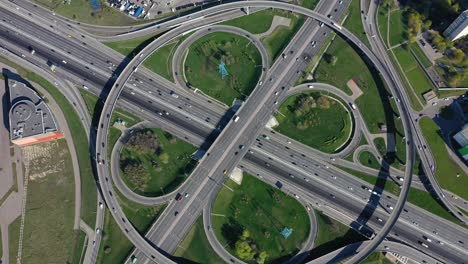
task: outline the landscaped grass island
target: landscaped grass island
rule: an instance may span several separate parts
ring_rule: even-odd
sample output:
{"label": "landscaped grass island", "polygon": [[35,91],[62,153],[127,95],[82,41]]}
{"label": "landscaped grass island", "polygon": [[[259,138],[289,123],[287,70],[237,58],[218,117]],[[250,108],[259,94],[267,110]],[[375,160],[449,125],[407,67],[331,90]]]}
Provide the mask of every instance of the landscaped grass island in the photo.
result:
{"label": "landscaped grass island", "polygon": [[[235,256],[239,248],[247,248],[246,252],[253,253],[252,258],[244,258],[245,262],[252,263],[259,258],[262,252],[267,254],[266,263],[271,263],[276,260],[293,256],[302,246],[309,234],[310,230],[309,218],[304,207],[292,197],[271,186],[266,184],[250,175],[244,175],[241,186],[230,180],[226,182],[226,186],[219,193],[214,202],[212,210],[212,230],[222,245],[227,245],[226,249]],[[286,227],[292,229],[292,233],[288,238],[284,238],[280,232]]]}
{"label": "landscaped grass island", "polygon": [[149,196],[156,196],[171,192],[175,189],[189,176],[195,165],[195,161],[190,157],[196,149],[195,146],[189,144],[175,137],[171,134],[156,128],[151,129],[146,129],[134,132],[125,145],[121,152],[120,161],[121,174],[125,183],[134,191],[139,194]]}
{"label": "landscaped grass island", "polygon": [[335,98],[320,92],[305,92],[290,97],[282,104],[275,116],[279,123],[275,130],[303,143],[324,152],[333,153],[339,150],[348,140],[351,135],[352,123],[352,119],[348,110],[344,103]]}
{"label": "landscaped grass island", "polygon": [[[199,89],[206,94],[228,105],[232,104],[234,99],[245,99],[253,90],[257,83],[262,71],[262,62],[260,53],[252,43],[246,38],[231,33],[219,32],[215,32],[204,36],[193,43],[189,50],[184,66],[185,75],[189,83],[195,88]],[[220,68],[223,63],[228,74],[223,77],[220,72]]]}
{"label": "landscaped grass island", "polygon": [[184,239],[180,244],[176,250],[174,254],[174,259],[177,263],[186,264],[196,263],[219,264],[223,264],[225,263],[216,253],[212,248],[206,236],[205,231],[203,225],[203,220],[202,216],[200,216]]}

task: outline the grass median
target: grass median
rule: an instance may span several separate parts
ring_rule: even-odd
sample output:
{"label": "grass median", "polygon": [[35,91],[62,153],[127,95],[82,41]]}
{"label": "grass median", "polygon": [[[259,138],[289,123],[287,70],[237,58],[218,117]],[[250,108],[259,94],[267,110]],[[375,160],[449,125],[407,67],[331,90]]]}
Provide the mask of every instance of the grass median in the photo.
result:
{"label": "grass median", "polygon": [[361,17],[361,13],[360,0],[352,0],[349,6],[348,11],[348,15],[345,22],[344,22],[343,26],[353,33],[361,40],[369,46],[370,46],[368,39],[363,27]]}
{"label": "grass median", "polygon": [[[249,175],[244,175],[242,182],[240,186],[230,180],[225,183],[226,186],[219,193],[214,202],[212,212],[212,229],[218,239],[222,245],[227,245],[226,249],[234,256],[236,252],[235,247],[236,242],[241,242],[241,236],[244,229],[250,231],[250,246],[255,243],[255,251],[259,252],[264,251],[268,254],[267,262],[273,262],[279,259],[284,259],[295,254],[307,238],[310,231],[310,225],[308,216],[304,207],[293,198],[253,177]],[[292,228],[293,232],[286,240],[280,233],[285,227]]]}
{"label": "grass median", "polygon": [[376,169],[380,169],[380,163],[372,153],[368,151],[364,151],[360,153],[359,158],[360,163],[365,166]]}
{"label": "grass median", "polygon": [[179,245],[176,250],[174,254],[174,260],[178,263],[182,264],[199,263],[221,264],[225,262],[216,254],[216,253],[211,246],[206,236],[205,231],[203,225],[203,220],[202,216],[200,216],[184,239]]}

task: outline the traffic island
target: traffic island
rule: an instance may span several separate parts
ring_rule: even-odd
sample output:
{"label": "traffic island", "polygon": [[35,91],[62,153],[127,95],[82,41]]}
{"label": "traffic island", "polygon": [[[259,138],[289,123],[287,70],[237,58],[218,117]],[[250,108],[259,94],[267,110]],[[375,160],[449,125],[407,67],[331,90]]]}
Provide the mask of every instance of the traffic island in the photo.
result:
{"label": "traffic island", "polygon": [[257,83],[262,72],[262,61],[260,53],[250,40],[235,34],[223,32],[217,32],[203,36],[191,45],[187,57],[183,66],[186,78],[191,87],[198,89],[209,96],[222,102],[227,105],[231,105],[235,99],[245,99],[253,90]]}
{"label": "traffic island", "polygon": [[[220,243],[225,246],[229,253],[248,263],[253,263],[265,257],[267,264],[276,260],[292,258],[307,240],[310,230],[309,217],[304,207],[292,197],[249,175],[244,175],[242,185],[237,184],[230,180],[225,183],[225,187],[218,194],[212,208],[211,218],[212,222],[212,229]],[[282,232],[286,230],[292,232]]]}
{"label": "traffic island", "polygon": [[195,147],[177,138],[171,134],[156,128],[138,130],[136,131],[130,130],[128,137],[123,138],[124,142],[123,148],[119,157],[114,157],[120,160],[120,174],[125,183],[131,190],[140,195],[154,197],[163,195],[169,193],[177,188],[188,177],[197,163],[192,159],[192,154],[196,151]]}
{"label": "traffic island", "polygon": [[311,91],[294,95],[285,100],[275,116],[278,121],[279,125],[275,127],[275,130],[291,138],[321,151],[328,153],[334,153],[341,149],[343,145],[347,142],[352,133],[351,132],[353,126],[351,115],[344,103],[334,97],[321,92],[315,92]]}

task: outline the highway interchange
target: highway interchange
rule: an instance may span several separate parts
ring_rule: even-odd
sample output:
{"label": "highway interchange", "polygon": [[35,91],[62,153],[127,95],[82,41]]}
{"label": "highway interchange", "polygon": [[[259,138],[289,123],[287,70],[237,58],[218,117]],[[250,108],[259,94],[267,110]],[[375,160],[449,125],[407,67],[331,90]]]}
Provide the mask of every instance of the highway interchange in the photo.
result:
{"label": "highway interchange", "polygon": [[[253,175],[255,175],[254,171],[258,171],[266,168],[260,164],[265,164],[266,160],[269,158],[267,157],[279,159],[274,164],[281,164],[281,162],[296,162],[300,160],[305,164],[309,163],[310,164],[309,168],[296,168],[290,164],[287,165],[290,169],[298,172],[298,175],[303,175],[309,177],[314,174],[308,173],[313,171],[317,171],[320,176],[324,178],[321,182],[322,186],[318,183],[314,181],[310,181],[310,184],[301,182],[299,177],[295,177],[295,180],[288,179],[288,172],[284,172],[284,168],[273,168],[269,167],[267,171],[273,171],[277,175],[283,175],[282,180],[292,182],[297,186],[304,188],[308,191],[310,191],[323,199],[329,200],[330,193],[324,193],[323,188],[323,184],[327,184],[330,185],[329,181],[331,177],[326,176],[332,174],[325,169],[325,166],[331,166],[328,168],[335,169],[330,165],[325,165],[330,161],[325,158],[319,153],[309,150],[297,152],[298,151],[294,152],[292,145],[299,149],[303,149],[308,147],[301,146],[299,143],[295,142],[289,146],[286,142],[285,138],[280,135],[271,134],[273,132],[262,130],[264,131],[260,132],[260,129],[263,129],[263,124],[253,128],[258,130],[257,132],[253,131],[253,135],[261,133],[268,133],[272,135],[271,136],[272,141],[261,141],[264,145],[260,148],[253,144],[251,149],[255,154],[259,154],[254,157],[250,157],[250,153],[246,155],[245,159],[240,163],[240,166],[251,166]],[[162,80],[158,80],[154,78],[153,82],[157,83],[161,90],[164,94],[165,104],[161,100],[157,101],[156,96],[154,102],[157,102],[164,106],[171,107],[168,105],[182,105],[179,100],[174,100],[168,95],[168,91],[174,90],[182,95],[186,95],[190,94],[191,98],[196,98],[197,101],[191,99],[190,103],[192,107],[190,111],[191,112],[190,116],[195,117],[190,121],[199,122],[195,124],[187,124],[187,121],[185,119],[186,114],[174,107],[170,112],[170,118],[166,117],[166,122],[170,122],[174,123],[173,127],[168,129],[176,130],[183,127],[182,131],[175,134],[190,134],[190,136],[184,135],[190,141],[194,141],[195,144],[200,145],[206,138],[206,136],[210,134],[210,130],[212,130],[219,125],[219,121],[226,110],[222,105],[219,105],[214,102],[211,103],[213,107],[205,107],[206,103],[206,99],[199,97],[193,96],[190,91],[186,91],[171,84],[166,81]],[[101,69],[107,69],[111,64],[101,58],[106,56],[99,56],[99,52],[89,53],[89,49],[86,48],[81,50],[75,48],[68,43],[67,39],[64,41],[62,36],[62,39],[56,38],[59,43],[63,42],[64,46],[60,45],[65,50],[67,49],[72,53],[67,55],[67,52],[60,51],[60,56],[55,56],[57,61],[61,61],[62,56],[71,57],[75,56],[75,61],[73,63],[69,63],[74,59],[68,60],[67,58],[68,63],[61,66],[68,69],[66,70],[71,72],[76,76],[83,76],[87,77],[88,82],[96,84],[101,84],[111,76],[107,71]],[[140,113],[143,115],[147,115],[149,116],[148,120],[159,120],[159,123],[161,123],[160,117],[154,114],[155,111],[157,111],[158,107],[150,106],[149,103],[133,98],[136,96],[132,96],[131,92],[125,91],[120,96],[126,100],[120,100],[122,105],[131,107],[129,104],[135,104],[140,106],[142,108],[136,108],[133,106],[133,109],[137,112],[141,112],[141,109],[145,109],[144,113]],[[345,191],[343,192],[348,193],[344,195],[342,191],[351,186],[355,186],[354,190],[354,196],[360,195],[365,197],[369,195],[365,190],[361,190],[360,185],[361,183],[356,179],[338,170],[334,170],[335,175],[337,173],[341,173],[336,177],[344,181],[348,180],[352,183],[347,183],[343,184],[342,188],[343,190],[337,190],[338,195],[336,195],[336,199],[343,195],[350,196],[349,192]],[[441,225],[441,230],[454,230],[453,234],[447,235],[447,241],[449,242],[456,239],[456,237],[460,237],[461,240],[466,232],[462,232],[462,234],[458,233],[460,228],[448,223],[444,220],[440,219]],[[137,77],[145,83],[150,83],[149,78],[145,76],[141,77],[139,76],[144,70],[139,68],[137,73],[132,76],[134,84],[138,85],[138,89],[133,88],[132,92],[137,93],[147,92],[145,91],[140,91],[147,87],[140,85],[139,81],[136,81]],[[96,75],[90,73],[85,70],[79,68],[79,66],[84,64],[79,60],[90,61],[92,61],[95,65],[86,67],[93,67],[92,70]],[[410,231],[405,231],[403,227],[400,233],[411,233],[411,231],[415,229],[424,228],[427,230],[431,230],[432,223],[429,223],[425,228],[423,223],[419,223],[419,228],[409,227],[404,227]],[[435,255],[441,256],[442,259],[448,255],[443,248],[439,249],[434,249],[431,245],[430,251],[441,252],[441,253]],[[414,221],[417,217],[411,215],[416,213],[412,211],[422,211],[422,210],[411,207],[408,214],[409,219],[414,219],[409,221]],[[236,163],[240,161],[240,155],[233,161],[228,162],[223,167],[234,167]],[[261,120],[257,120],[264,122],[271,113],[272,109],[264,109],[264,118]],[[280,85],[275,83],[271,85],[272,87],[270,88],[265,85],[264,86],[267,92],[273,93],[274,86],[279,87]],[[221,185],[211,182],[204,188],[208,188],[213,190]],[[337,207],[348,207],[346,206],[342,206],[351,203],[348,201],[343,201],[335,202]],[[47,57],[51,57],[54,58],[54,56],[48,56],[52,53],[50,51],[45,49],[41,51],[40,48],[39,47],[36,49],[40,50],[38,53],[47,54]],[[249,140],[253,141],[256,136],[251,136],[243,137],[246,135],[242,134],[243,142],[247,142]],[[196,24],[188,26],[187,25],[186,29],[181,26],[181,31],[183,30],[187,31],[190,28],[196,28],[197,26],[202,25],[202,23]],[[381,223],[376,223],[375,224],[376,220],[369,219],[369,225],[375,225],[378,229],[381,225]],[[413,240],[411,244],[416,245],[417,237],[412,237],[408,234],[407,241]],[[456,251],[464,251],[460,246],[455,244],[455,251],[450,254],[457,255]],[[166,247],[170,248],[176,246],[178,241],[175,239],[171,242]],[[356,200],[356,204],[354,206],[356,210],[354,213],[362,211],[363,206],[355,206],[359,203]],[[195,217],[199,215],[198,211],[197,213],[194,213],[194,217],[187,217],[183,217],[189,221],[194,221]],[[425,216],[428,213],[421,212],[421,217],[420,215],[421,222],[424,221]],[[453,256],[453,259],[463,260],[463,254],[457,256]],[[141,62],[145,56],[150,55],[147,52],[143,58],[136,57],[136,61]],[[137,244],[136,245],[138,249],[145,249],[145,245]],[[22,27],[20,25],[17,30],[24,30],[31,25]],[[296,50],[301,49],[301,47],[287,47],[291,50]],[[393,200],[388,200],[389,204],[394,204],[396,199],[393,196]],[[108,201],[111,200],[106,197],[106,200],[110,208],[113,203]],[[282,67],[275,64],[269,72],[270,72],[275,70],[275,67]],[[403,221],[401,219],[393,229],[394,230],[398,230],[398,223]],[[290,152],[285,150],[285,146],[291,147]],[[379,203],[384,204],[384,197],[383,195]],[[45,34],[50,35],[55,37],[56,36],[49,31]],[[374,214],[379,211],[384,211],[386,211],[379,207]],[[287,83],[283,86],[292,87],[291,83]],[[307,153],[307,157],[302,157],[301,153]],[[297,156],[288,158],[286,156],[295,154]],[[362,204],[366,204],[368,202],[363,200],[359,202]],[[275,158],[280,155],[285,155],[281,159]],[[273,99],[265,97],[259,99],[271,100]],[[197,210],[201,210],[203,204],[200,203],[200,205]],[[286,66],[291,68],[290,64],[297,65],[294,63],[288,62],[290,63]],[[216,152],[212,152],[209,150],[207,151],[214,156]],[[99,153],[107,153],[102,148]],[[381,219],[387,218],[383,212]],[[188,230],[180,230],[181,234],[183,234]],[[230,147],[232,148],[234,146],[239,144],[232,143]],[[286,92],[280,95],[284,98],[286,96]],[[334,204],[334,201],[327,201],[326,203]],[[310,27],[309,30],[312,30],[319,27]],[[292,70],[288,72],[290,72],[294,75],[296,71]],[[218,183],[222,177],[218,174]],[[167,218],[173,218],[173,216],[169,217],[170,213],[167,213]],[[89,87],[95,86],[99,87],[101,85],[89,85]],[[210,117],[209,122],[205,121],[207,117]],[[229,118],[224,118],[225,122],[231,119]],[[320,167],[316,167],[317,163],[321,163]],[[317,185],[317,183],[320,187],[312,187],[312,185]],[[310,202],[312,205],[315,200],[311,199]],[[298,65],[297,68],[303,67],[305,65]],[[132,66],[129,66],[130,71],[133,71]],[[233,124],[232,122],[227,124],[228,127]],[[217,140],[222,136],[222,134],[217,136]],[[269,73],[265,77],[273,76]],[[163,110],[159,104],[159,111]],[[195,188],[193,187],[188,187],[184,186],[183,188]],[[403,213],[402,218],[405,218],[405,213]],[[210,168],[215,166],[208,165],[209,169]],[[106,179],[102,179],[102,183],[104,183]],[[104,195],[108,194],[108,192],[104,191]],[[172,210],[184,210],[176,208]],[[117,79],[116,83],[119,84],[119,79]],[[449,227],[445,228],[444,223]],[[99,144],[97,144],[98,148],[101,148]],[[315,188],[319,190],[311,191]],[[183,235],[177,239],[182,239]],[[253,109],[256,111],[260,111],[262,110]],[[101,187],[106,185],[105,184],[101,184]],[[109,112],[105,111],[103,115]],[[221,133],[222,133],[226,130],[223,129]],[[87,52],[83,52],[83,50],[87,50]],[[116,59],[115,61],[117,62],[120,60]],[[143,76],[148,72],[144,72]],[[64,75],[68,75],[67,73],[63,73]],[[250,124],[245,124],[244,127]],[[113,62],[112,62],[112,64],[118,64]],[[226,124],[222,122],[223,126]],[[217,143],[216,140],[213,145]],[[189,206],[187,203],[185,207]],[[8,13],[4,16],[7,17]],[[255,91],[252,95],[253,98]],[[260,3],[258,6],[262,6]],[[333,26],[330,23],[329,26]],[[10,30],[14,30],[11,27]],[[174,35],[178,35],[175,32]],[[59,49],[55,50],[59,52]],[[76,59],[76,58],[80,58],[80,60]],[[104,115],[104,121],[106,118]],[[286,155],[283,153],[289,153]],[[250,171],[247,168],[246,171]],[[363,198],[359,198],[360,201]],[[118,211],[118,205],[116,209]],[[201,162],[204,163],[203,159]],[[83,65],[88,65],[87,63]],[[279,68],[281,73],[281,68]],[[270,105],[272,102],[270,100]],[[293,154],[288,154],[290,153],[295,153]],[[260,161],[253,162],[257,160]],[[148,97],[148,94],[145,95]],[[148,73],[150,76],[152,75]],[[128,87],[132,87],[131,85]],[[105,140],[102,142],[106,142]],[[98,143],[101,141],[97,141]],[[310,187],[307,185],[311,185]],[[127,227],[130,225],[126,225]],[[419,236],[419,240],[421,239]],[[190,176],[193,177],[194,175]],[[194,197],[195,195],[191,196]],[[170,37],[167,38],[170,39]],[[151,103],[153,105],[155,104]],[[311,155],[311,157],[308,156]],[[243,164],[246,163],[246,165]],[[428,231],[425,232],[428,233]],[[439,235],[442,236],[442,234]]]}

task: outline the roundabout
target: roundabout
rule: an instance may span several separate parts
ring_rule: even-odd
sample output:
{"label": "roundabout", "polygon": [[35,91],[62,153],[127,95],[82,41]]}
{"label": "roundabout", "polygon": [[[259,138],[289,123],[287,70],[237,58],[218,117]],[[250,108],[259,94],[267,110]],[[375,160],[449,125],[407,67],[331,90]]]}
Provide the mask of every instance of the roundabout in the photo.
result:
{"label": "roundabout", "polygon": [[[147,56],[163,45],[183,32],[196,27],[198,23],[193,23],[195,24],[182,26],[162,36],[143,49],[140,56],[136,56],[128,65],[121,75],[117,79],[107,99],[100,119],[97,140],[98,142],[96,152],[100,153],[98,169],[98,173],[106,202],[110,206],[115,206],[118,208],[112,214],[123,231],[129,234],[129,238],[136,247],[144,252],[149,258],[161,263],[167,263],[171,262],[160,253],[140,236],[132,227],[127,224],[119,206],[112,194],[112,186],[105,181],[108,174],[107,166],[101,166],[105,164],[107,160],[105,147],[107,140],[107,130],[109,126],[110,116],[119,95],[125,83],[133,72],[137,71],[139,66]],[[216,10],[218,12],[242,7],[246,5],[254,7],[272,7],[285,9],[300,13],[318,19],[345,36],[365,53],[381,73],[391,88],[392,92],[396,96],[401,97],[399,90],[396,90],[393,80],[387,70],[370,50],[358,39],[345,29],[323,16],[312,11],[292,5],[276,2],[252,1],[247,3],[230,3],[204,10],[204,12]],[[351,259],[351,263],[368,255],[383,239],[388,233],[390,229],[396,221],[404,203],[411,178],[411,172],[414,153],[413,155],[412,139],[409,128],[405,102],[397,106],[402,114],[402,118],[408,143],[406,146],[408,154],[407,159],[408,166],[406,172],[405,182],[403,189],[394,211],[390,216],[383,229],[366,248],[362,250]],[[208,182],[201,182],[200,188],[204,186]],[[174,207],[170,205],[168,209],[173,210]],[[151,230],[149,235],[151,236],[153,230]],[[266,96],[262,103],[268,98]],[[205,160],[212,160],[211,157]],[[182,210],[186,211],[187,206]],[[242,127],[245,129],[247,124]]]}

